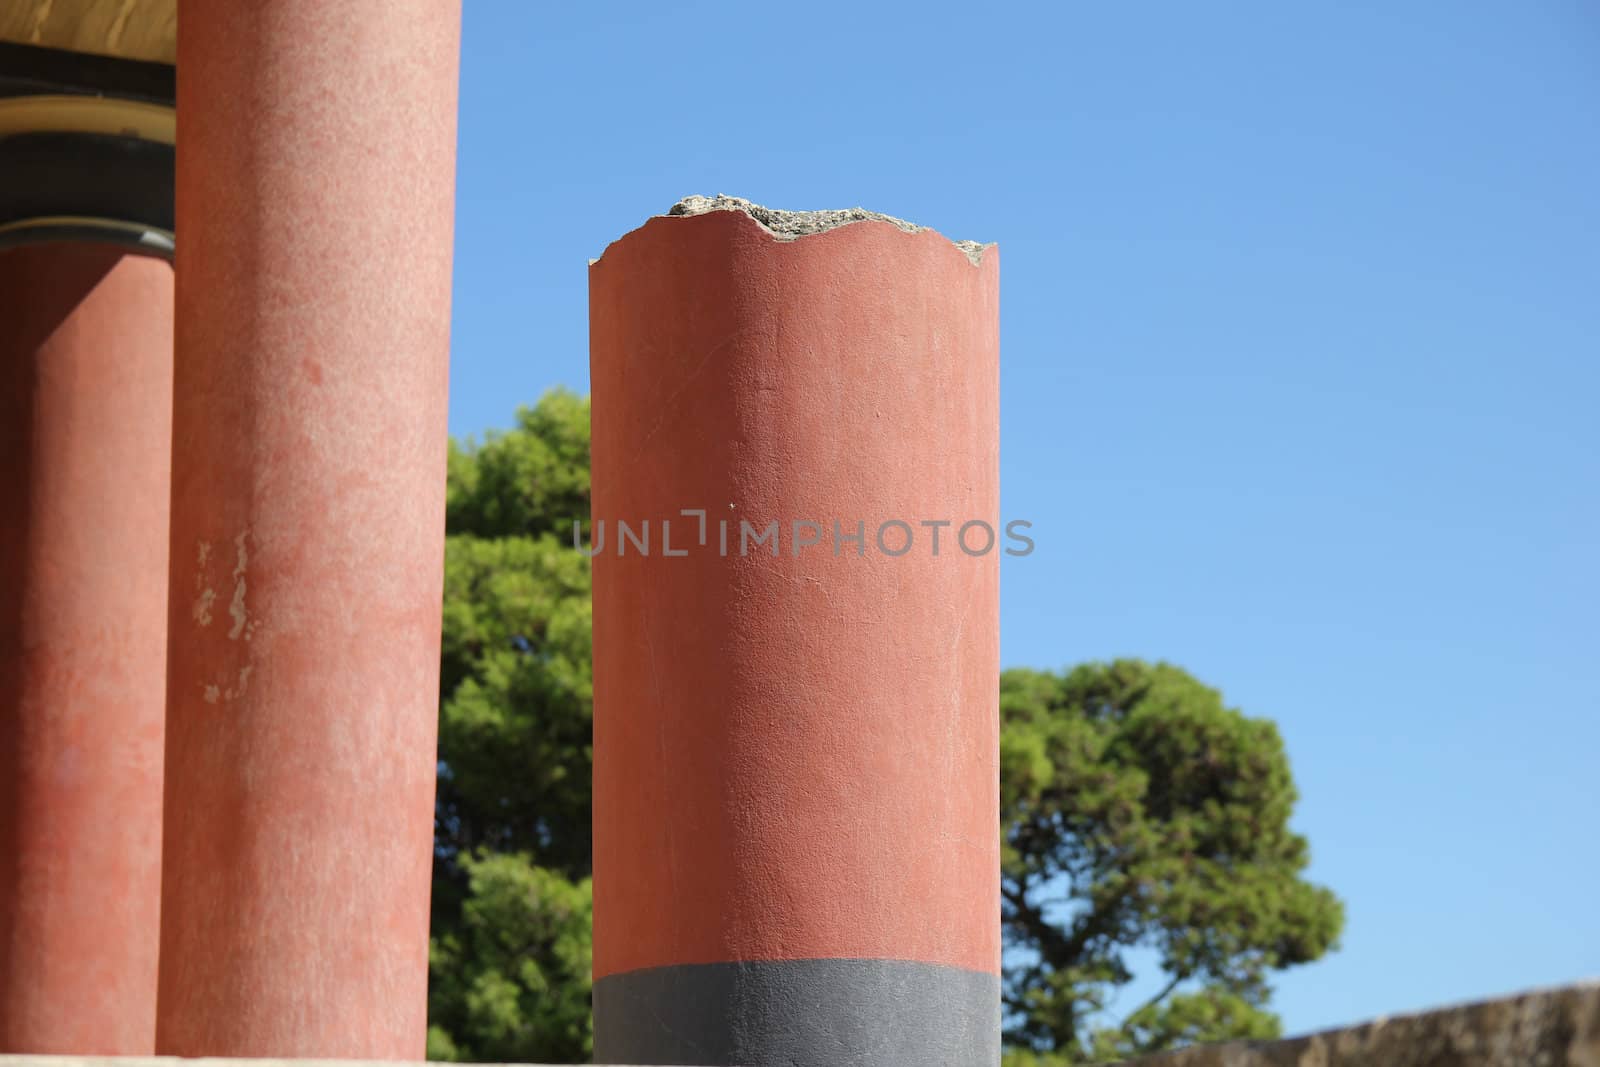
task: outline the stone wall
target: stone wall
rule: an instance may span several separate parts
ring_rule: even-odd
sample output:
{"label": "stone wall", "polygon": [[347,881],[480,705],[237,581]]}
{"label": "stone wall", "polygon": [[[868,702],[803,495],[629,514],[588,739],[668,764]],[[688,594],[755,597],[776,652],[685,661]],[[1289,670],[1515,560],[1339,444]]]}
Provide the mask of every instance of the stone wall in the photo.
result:
{"label": "stone wall", "polygon": [[1351,1027],[1302,1037],[1266,1042],[1243,1042],[1200,1047],[1131,1061],[1128,1067],[1600,1067],[1600,983],[1588,983],[1393,1018],[1383,1018]]}

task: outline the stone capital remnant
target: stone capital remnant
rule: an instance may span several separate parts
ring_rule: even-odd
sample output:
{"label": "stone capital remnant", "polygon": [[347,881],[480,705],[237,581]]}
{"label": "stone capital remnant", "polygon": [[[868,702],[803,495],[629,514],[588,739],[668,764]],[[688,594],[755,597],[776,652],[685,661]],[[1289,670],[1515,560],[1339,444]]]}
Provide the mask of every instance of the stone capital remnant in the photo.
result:
{"label": "stone capital remnant", "polygon": [[[599,554],[594,560],[596,1060],[604,1063],[999,1063],[998,627],[996,554],[802,553]],[[691,198],[612,244],[591,267],[593,517],[626,521],[702,508],[708,517],[833,527],[834,520],[998,519],[998,252],[871,212],[774,212],[735,198]]]}

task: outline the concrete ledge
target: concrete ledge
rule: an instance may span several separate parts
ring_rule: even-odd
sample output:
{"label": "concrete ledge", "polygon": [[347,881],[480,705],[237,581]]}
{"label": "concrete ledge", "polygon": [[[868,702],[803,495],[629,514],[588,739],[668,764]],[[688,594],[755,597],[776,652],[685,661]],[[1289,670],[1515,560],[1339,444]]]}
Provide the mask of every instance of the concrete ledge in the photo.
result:
{"label": "concrete ledge", "polygon": [[[353,1060],[270,1058],[187,1058],[156,1056],[0,1055],[0,1067],[398,1067],[409,1063],[409,1067],[438,1067],[418,1061]],[[513,1067],[560,1067],[556,1065],[521,1064]],[[610,1067],[634,1067],[634,1065],[610,1065]],[[505,1065],[484,1065],[484,1067],[505,1067]]]}
{"label": "concrete ledge", "polygon": [[1600,1067],[1600,981],[1380,1020],[1303,1037],[1267,1042],[1243,1042],[1198,1047],[1129,1061],[1125,1067]]}
{"label": "concrete ledge", "polygon": [[[1122,1067],[1600,1067],[1600,981],[1587,983],[1392,1018],[1384,1018],[1348,1028],[1271,1042],[1244,1042],[1200,1047],[1129,1061]],[[253,1064],[263,1067],[395,1067],[390,1061],[177,1059],[169,1057],[123,1057],[0,1055],[0,1067],[238,1067]]]}

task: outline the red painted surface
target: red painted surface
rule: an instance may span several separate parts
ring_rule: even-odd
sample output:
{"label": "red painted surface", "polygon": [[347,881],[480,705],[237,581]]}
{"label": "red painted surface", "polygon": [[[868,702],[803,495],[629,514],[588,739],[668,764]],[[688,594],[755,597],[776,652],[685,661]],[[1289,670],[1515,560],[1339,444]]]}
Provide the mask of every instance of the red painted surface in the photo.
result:
{"label": "red painted surface", "polygon": [[418,1059],[423,1055],[439,651],[459,4],[446,0],[211,0],[183,5],[178,44],[177,293],[171,628],[162,946],[157,1050],[160,1054]]}
{"label": "red painted surface", "polygon": [[173,278],[169,264],[102,246],[58,243],[0,252],[0,1053],[149,1054],[153,1050],[159,916]]}
{"label": "red painted surface", "polygon": [[[591,271],[593,515],[613,528],[595,566],[595,977],[666,964],[842,957],[893,958],[999,971],[997,550],[975,558],[955,550],[951,526],[935,558],[918,526],[919,550],[890,559],[869,542],[882,520],[998,520],[998,252],[990,247],[977,267],[944,237],[866,221],[791,241],[777,241],[742,211],[656,219],[611,246]],[[738,556],[738,520],[783,524],[783,555]],[[661,555],[659,519],[671,517],[674,549],[696,542],[696,519],[677,517],[680,508],[707,509],[710,546],[680,558]],[[652,555],[616,555],[614,520],[652,520]],[[832,554],[832,521],[867,523],[868,555]],[[825,544],[791,555],[792,520],[825,524]],[[717,521],[726,517],[735,531],[728,559],[717,555]]]}

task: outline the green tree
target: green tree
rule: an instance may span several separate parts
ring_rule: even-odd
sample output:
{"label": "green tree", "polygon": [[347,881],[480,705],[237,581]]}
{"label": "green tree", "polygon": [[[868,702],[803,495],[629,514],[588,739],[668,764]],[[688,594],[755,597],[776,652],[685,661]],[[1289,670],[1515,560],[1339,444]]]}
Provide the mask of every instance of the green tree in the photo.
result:
{"label": "green tree", "polygon": [[591,1052],[591,668],[589,560],[571,548],[572,521],[589,517],[589,402],[559,390],[519,413],[514,430],[450,449],[430,983],[429,1058],[505,1062],[584,1062]]}
{"label": "green tree", "polygon": [[[1218,693],[1174,666],[1121,660],[1080,666],[1063,675],[1027,670],[1010,670],[1001,677],[1001,736],[1003,920],[1008,948],[1004,980],[1009,1065],[1023,1067],[1105,1062],[1193,1043],[1277,1035],[1280,1023],[1268,1008],[1271,972],[1315,960],[1334,946],[1343,923],[1342,905],[1332,893],[1301,878],[1309,860],[1307,842],[1287,825],[1297,796],[1276,726],[1226,707]],[[1112,996],[1135,980],[1135,956],[1154,957],[1161,971],[1159,990],[1135,1009],[1114,1014]]]}

